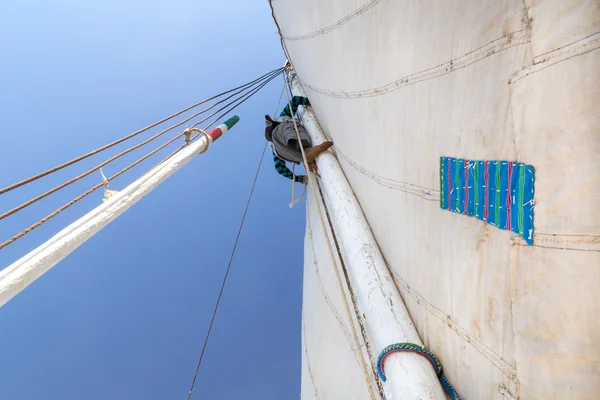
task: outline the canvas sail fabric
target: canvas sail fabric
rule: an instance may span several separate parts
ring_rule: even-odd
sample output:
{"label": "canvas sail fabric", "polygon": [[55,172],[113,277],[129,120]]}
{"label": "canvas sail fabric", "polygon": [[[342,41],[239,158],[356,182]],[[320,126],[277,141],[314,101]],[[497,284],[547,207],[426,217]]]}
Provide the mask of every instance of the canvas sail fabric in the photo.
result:
{"label": "canvas sail fabric", "polygon": [[[305,267],[304,272],[302,322],[302,370],[301,391],[303,399],[354,399],[359,400],[370,399],[368,384],[364,376],[360,361],[361,349],[357,350],[352,335],[353,326],[357,326],[355,317],[350,318],[343,304],[342,292],[339,287],[334,268],[339,268],[339,258],[336,257],[336,265],[332,262],[327,246],[317,209],[320,205],[313,196],[307,196],[307,223],[304,250]],[[344,292],[348,302],[352,302],[347,292]],[[328,229],[329,237],[333,244],[333,237]]]}
{"label": "canvas sail fabric", "polygon": [[[340,163],[358,198],[423,342],[438,356],[450,381],[464,398],[595,399],[600,395],[600,244],[600,73],[599,34],[600,12],[596,1],[491,0],[450,2],[366,1],[335,2],[315,0],[302,4],[279,0],[272,2],[284,37],[316,32],[323,27],[335,27],[321,34],[286,41],[292,62],[325,132],[333,139]],[[478,160],[511,160],[535,167],[535,233],[531,247],[515,235],[470,217],[440,209],[439,162],[441,156]],[[317,294],[305,283],[304,330],[308,346],[302,356],[310,358],[315,390],[335,397],[343,385],[333,385],[341,353],[351,351],[338,345],[335,356],[327,346],[344,340],[343,330],[332,330],[323,322],[330,311],[327,307],[307,307]],[[360,365],[349,363],[343,372],[360,376]],[[337,290],[334,281],[324,281],[326,292]],[[316,255],[325,258],[326,247],[316,244]],[[327,342],[317,339],[327,333],[336,337]],[[314,260],[305,258],[306,276]],[[303,385],[303,398],[312,397]],[[343,18],[363,9],[349,20]]]}

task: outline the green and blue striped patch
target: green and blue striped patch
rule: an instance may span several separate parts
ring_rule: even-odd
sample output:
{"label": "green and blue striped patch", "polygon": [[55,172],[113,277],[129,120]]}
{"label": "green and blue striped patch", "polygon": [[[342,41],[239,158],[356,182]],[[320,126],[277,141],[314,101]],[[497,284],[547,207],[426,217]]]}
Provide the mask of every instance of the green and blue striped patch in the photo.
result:
{"label": "green and blue striped patch", "polygon": [[532,166],[521,163],[509,161],[477,161],[447,157],[440,157],[440,185],[441,195],[440,205],[442,209],[466,215],[474,216],[479,219],[504,230],[510,230],[520,235],[530,246],[533,242],[534,225],[533,221],[534,195],[534,170]]}

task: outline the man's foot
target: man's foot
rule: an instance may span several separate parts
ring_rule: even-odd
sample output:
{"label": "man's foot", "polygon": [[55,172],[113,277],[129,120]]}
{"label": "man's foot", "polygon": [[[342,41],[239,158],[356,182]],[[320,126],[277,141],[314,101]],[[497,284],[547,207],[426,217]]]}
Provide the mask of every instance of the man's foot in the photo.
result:
{"label": "man's foot", "polygon": [[316,146],[305,149],[306,159],[309,164],[313,164],[315,161],[316,157],[330,148],[333,144],[333,142],[329,141],[327,141]]}
{"label": "man's foot", "polygon": [[308,169],[316,175],[319,176],[318,171],[317,165],[315,161],[316,157],[330,148],[334,142],[328,141],[316,146],[305,149],[305,154],[307,159],[308,165]]}

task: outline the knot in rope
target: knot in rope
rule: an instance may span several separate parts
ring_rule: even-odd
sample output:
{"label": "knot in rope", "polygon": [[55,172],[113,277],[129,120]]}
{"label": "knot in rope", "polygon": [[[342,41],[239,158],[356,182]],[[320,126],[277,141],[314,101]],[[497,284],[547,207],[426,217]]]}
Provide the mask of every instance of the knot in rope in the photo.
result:
{"label": "knot in rope", "polygon": [[185,134],[185,139],[186,145],[190,145],[189,144],[191,140],[191,137],[192,131],[188,128],[186,128],[183,133]]}
{"label": "knot in rope", "polygon": [[462,400],[443,373],[441,364],[435,355],[430,351],[423,347],[413,343],[395,343],[384,348],[380,354],[377,361],[377,367],[380,378],[385,383],[387,379],[385,375],[384,364],[384,360],[391,354],[397,352],[413,352],[426,358],[430,362],[438,377],[442,386],[451,397],[452,400]]}
{"label": "knot in rope", "polygon": [[100,168],[100,172],[103,179],[104,192],[104,196],[103,201],[104,202],[108,200],[114,195],[118,193],[118,191],[110,190],[108,189],[109,183],[109,181],[103,173],[102,168]]}

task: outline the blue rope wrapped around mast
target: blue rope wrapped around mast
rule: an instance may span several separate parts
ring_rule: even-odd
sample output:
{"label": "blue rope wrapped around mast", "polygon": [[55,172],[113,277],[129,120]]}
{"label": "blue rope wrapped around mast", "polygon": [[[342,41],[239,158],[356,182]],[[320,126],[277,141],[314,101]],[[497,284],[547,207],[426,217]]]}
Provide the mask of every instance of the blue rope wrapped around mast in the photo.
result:
{"label": "blue rope wrapped around mast", "polygon": [[435,355],[425,348],[413,343],[395,343],[384,348],[380,354],[377,361],[377,367],[380,378],[384,383],[387,380],[384,369],[384,360],[391,354],[397,352],[412,352],[420,355],[426,358],[432,365],[437,375],[444,390],[451,396],[452,400],[462,400],[461,398],[453,387],[443,373],[441,364]]}

